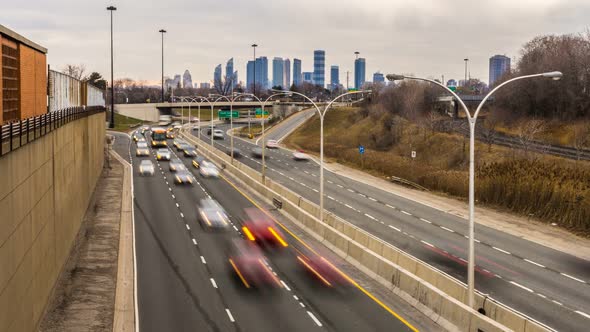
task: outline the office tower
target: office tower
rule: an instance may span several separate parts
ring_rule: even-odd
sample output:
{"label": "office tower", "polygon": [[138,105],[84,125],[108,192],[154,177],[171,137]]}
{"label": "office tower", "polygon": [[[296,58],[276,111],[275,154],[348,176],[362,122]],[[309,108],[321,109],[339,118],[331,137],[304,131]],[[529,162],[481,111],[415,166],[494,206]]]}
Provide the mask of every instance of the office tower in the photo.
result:
{"label": "office tower", "polygon": [[303,82],[312,83],[313,83],[313,72],[303,72]]}
{"label": "office tower", "polygon": [[258,87],[259,85],[262,89],[266,89],[269,87],[268,74],[268,61],[267,57],[263,56],[260,57],[256,59],[255,67],[256,77],[257,90],[258,92]]}
{"label": "office tower", "polygon": [[332,65],[330,69],[330,90],[334,90],[337,89],[340,83],[339,80],[339,66],[333,65]]}
{"label": "office tower", "polygon": [[192,88],[193,86],[192,78],[190,72],[187,70],[186,69],[182,77],[183,85],[184,88]]}
{"label": "office tower", "polygon": [[200,83],[200,88],[203,89],[209,89],[211,88],[211,84],[209,83]]}
{"label": "office tower", "polygon": [[354,84],[355,82],[354,88],[358,90],[362,88],[362,86],[366,80],[365,76],[365,72],[366,64],[365,58],[357,58],[355,61],[354,66],[355,70],[354,71]]}
{"label": "office tower", "polygon": [[280,86],[284,88],[283,83],[284,85],[284,61],[283,59],[279,57],[275,57],[273,60],[273,71],[272,76],[273,78],[272,83],[272,87],[275,87]]}
{"label": "office tower", "polygon": [[314,53],[314,65],[313,80],[314,84],[318,85],[322,87],[325,87],[325,51],[323,50],[315,50]]}
{"label": "office tower", "polygon": [[283,84],[283,88],[287,90],[288,89],[290,88],[291,84],[291,69],[290,60],[288,59],[284,59],[284,63],[283,68],[284,69],[283,76],[284,83]]}
{"label": "office tower", "polygon": [[254,64],[255,64],[254,60],[251,60],[247,62],[247,70],[246,68],[247,76],[246,82],[248,90],[253,88],[254,78]]}
{"label": "office tower", "polygon": [[382,73],[378,72],[377,72],[373,74],[373,83],[384,83],[385,81],[384,75]]}
{"label": "office tower", "polygon": [[303,79],[302,77],[301,64],[301,60],[296,58],[294,59],[293,60],[293,84],[297,86],[301,84]]}
{"label": "office tower", "polygon": [[222,71],[221,64],[219,64],[215,67],[214,74],[214,80],[213,84],[216,85],[221,85],[222,73]]}
{"label": "office tower", "polygon": [[489,86],[492,87],[492,85],[502,77],[505,73],[510,71],[511,64],[511,60],[509,57],[502,55],[495,55],[489,59]]}

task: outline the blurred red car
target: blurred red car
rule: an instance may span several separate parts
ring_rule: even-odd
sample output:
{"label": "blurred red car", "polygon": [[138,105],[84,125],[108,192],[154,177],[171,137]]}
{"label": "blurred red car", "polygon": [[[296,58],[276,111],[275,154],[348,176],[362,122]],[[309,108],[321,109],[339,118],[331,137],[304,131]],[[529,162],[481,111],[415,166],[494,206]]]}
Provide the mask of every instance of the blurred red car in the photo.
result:
{"label": "blurred red car", "polygon": [[274,275],[268,266],[267,261],[260,248],[251,242],[240,239],[234,239],[231,244],[229,259],[230,264],[246,288],[259,287],[265,287],[282,288],[282,285],[278,278]]}
{"label": "blurred red car", "polygon": [[248,240],[263,244],[270,244],[278,246],[287,247],[288,245],[283,234],[276,226],[269,216],[262,211],[256,208],[248,208],[244,210],[248,218],[243,223],[243,231]]}
{"label": "blurred red car", "polygon": [[306,254],[298,251],[297,256],[298,263],[314,278],[320,281],[324,285],[329,287],[348,286],[352,284],[351,279],[347,276],[332,263],[322,256],[318,254],[310,252]]}

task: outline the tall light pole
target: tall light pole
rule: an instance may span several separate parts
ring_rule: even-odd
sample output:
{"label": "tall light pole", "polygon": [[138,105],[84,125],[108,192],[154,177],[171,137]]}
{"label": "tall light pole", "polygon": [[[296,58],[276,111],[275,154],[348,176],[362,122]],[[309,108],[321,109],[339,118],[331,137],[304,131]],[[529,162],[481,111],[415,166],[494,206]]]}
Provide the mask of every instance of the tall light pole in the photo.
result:
{"label": "tall light pole", "polygon": [[161,78],[161,98],[162,104],[164,101],[164,33],[168,32],[167,31],[163,29],[159,30],[159,31],[161,34],[161,52],[162,56],[161,57],[162,61],[161,65],[162,69]]}
{"label": "tall light pole", "polygon": [[464,81],[464,86],[466,90],[468,85],[467,79],[468,67],[468,65],[469,59],[467,58],[464,59],[465,64]]}
{"label": "tall light pole", "polygon": [[113,48],[113,11],[115,11],[118,9],[114,6],[110,6],[106,8],[110,13],[111,23],[111,59],[111,115],[109,127],[111,129],[115,127],[114,112],[114,69],[113,61],[114,63]]}
{"label": "tall light pole", "polygon": [[255,43],[251,45],[253,49],[253,95],[256,96],[256,47],[259,46]]}
{"label": "tall light pole", "polygon": [[505,85],[518,80],[524,79],[541,77],[550,78],[554,80],[558,80],[562,78],[562,73],[556,71],[517,77],[509,80],[499,85],[487,94],[478,106],[473,116],[461,98],[453,91],[443,84],[430,79],[391,74],[387,75],[387,79],[391,81],[407,79],[425,81],[439,86],[445,89],[455,97],[461,105],[466,114],[469,125],[470,131],[469,174],[469,233],[468,274],[468,305],[474,309],[474,270],[475,266],[474,243],[474,194],[475,178],[474,161],[475,139],[475,126],[478,114],[489,97],[499,89]]}

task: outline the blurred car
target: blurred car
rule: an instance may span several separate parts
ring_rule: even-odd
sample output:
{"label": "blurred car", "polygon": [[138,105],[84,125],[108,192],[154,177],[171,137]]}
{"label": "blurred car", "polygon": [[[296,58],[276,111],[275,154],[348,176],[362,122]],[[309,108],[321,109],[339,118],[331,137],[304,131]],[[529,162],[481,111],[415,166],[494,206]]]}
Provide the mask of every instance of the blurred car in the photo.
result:
{"label": "blurred car", "polygon": [[173,129],[178,130],[179,130],[183,127],[179,124],[177,124],[173,126]]}
{"label": "blurred car", "polygon": [[171,153],[169,149],[165,148],[161,148],[157,150],[156,155],[156,159],[160,161],[160,160],[164,160],[169,161],[171,158]]}
{"label": "blurred car", "polygon": [[214,140],[219,139],[223,140],[224,139],[224,135],[223,130],[217,129],[216,128],[213,132],[213,138]]}
{"label": "blurred car", "polygon": [[328,287],[348,286],[352,285],[350,278],[346,276],[343,272],[332,263],[322,256],[308,250],[308,252],[304,253],[297,251],[297,261],[308,274],[313,278],[318,280],[324,285]]}
{"label": "blurred car", "polygon": [[150,130],[150,127],[146,125],[145,125],[141,127],[140,128],[139,130],[141,134],[145,134],[145,132]]}
{"label": "blurred car", "polygon": [[293,159],[297,161],[305,161],[309,160],[309,156],[306,154],[300,151],[295,151],[292,156],[293,156]]}
{"label": "blurred car", "polygon": [[169,164],[169,169],[171,172],[175,172],[183,170],[186,170],[186,168],[182,161],[178,159],[173,159],[175,160],[171,160]]}
{"label": "blurred car", "polygon": [[140,176],[144,176],[146,175],[153,176],[155,173],[155,168],[153,162],[150,160],[142,160],[140,163],[139,168],[139,172]]}
{"label": "blurred car", "polygon": [[212,126],[211,125],[207,126],[208,130],[207,131],[207,135],[211,135],[212,131],[213,130],[217,127],[214,125]]}
{"label": "blurred car", "polygon": [[177,184],[186,184],[184,183],[192,184],[195,180],[192,174],[185,169],[186,170],[181,170],[176,172],[174,176],[175,182]]}
{"label": "blurred car", "polygon": [[268,148],[275,149],[279,147],[278,142],[275,140],[270,140],[266,141],[266,147]]}
{"label": "blurred car", "polygon": [[[242,151],[240,149],[236,148],[233,149],[233,154],[234,158],[238,158],[242,157]],[[232,149],[227,149],[226,151],[227,155],[231,156]]]}
{"label": "blurred car", "polygon": [[136,156],[149,156],[150,152],[150,151],[146,142],[138,142],[136,152]]}
{"label": "blurred car", "polygon": [[263,287],[282,288],[282,285],[277,277],[273,274],[268,265],[267,261],[260,248],[247,241],[240,239],[234,239],[231,243],[229,253],[229,262],[235,272],[246,288],[259,287]]}
{"label": "blurred car", "polygon": [[201,156],[197,156],[197,157],[193,159],[192,164],[194,167],[198,169],[204,161],[206,161],[205,157]]}
{"label": "blurred car", "polygon": [[137,140],[137,143],[142,142],[147,143],[146,139],[144,138],[146,137],[140,136],[139,136]]}
{"label": "blurred car", "polygon": [[186,144],[186,141],[182,140],[184,139],[177,138],[175,140],[174,138],[173,144],[176,149],[177,147],[177,151],[180,151],[180,145],[182,144]]}
{"label": "blurred car", "polygon": [[277,246],[287,247],[288,245],[283,234],[276,226],[273,220],[261,210],[257,208],[247,208],[243,211],[246,213],[247,217],[243,224],[243,232],[250,241],[256,242],[262,245],[266,245],[267,244]]}
{"label": "blurred car", "polygon": [[256,158],[262,158],[262,154],[263,154],[262,148],[258,147],[256,147],[252,149],[252,155]]}
{"label": "blurred car", "polygon": [[216,201],[210,198],[201,199],[198,206],[198,218],[201,226],[207,229],[227,229],[230,225],[229,218],[224,210],[220,204]]}
{"label": "blurred car", "polygon": [[200,166],[199,168],[199,172],[202,177],[206,177],[217,178],[219,177],[219,169],[212,163],[207,161],[203,161]]}
{"label": "blurred car", "polygon": [[177,147],[177,151],[185,151],[183,150],[192,146],[188,143],[186,142],[183,142],[179,143]]}
{"label": "blurred car", "polygon": [[133,132],[132,136],[131,136],[134,142],[137,142],[140,137],[142,137],[142,136],[138,131],[134,131],[136,132]]}
{"label": "blurred car", "polygon": [[185,157],[195,157],[197,156],[197,152],[195,147],[189,145],[183,148],[183,153]]}
{"label": "blurred car", "polygon": [[199,126],[198,125],[194,125],[192,128],[193,131],[199,131]]}
{"label": "blurred car", "polygon": [[175,134],[174,131],[172,131],[168,130],[166,133],[166,138],[169,139],[173,139],[175,138]]}

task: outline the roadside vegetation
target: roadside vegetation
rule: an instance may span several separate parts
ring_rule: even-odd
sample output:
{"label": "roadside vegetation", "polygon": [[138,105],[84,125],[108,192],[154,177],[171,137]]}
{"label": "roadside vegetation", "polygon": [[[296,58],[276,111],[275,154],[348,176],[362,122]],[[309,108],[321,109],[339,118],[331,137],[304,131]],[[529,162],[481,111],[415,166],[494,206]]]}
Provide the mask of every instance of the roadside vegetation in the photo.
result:
{"label": "roadside vegetation", "polygon": [[[140,125],[144,124],[144,121],[140,119],[125,116],[115,112],[115,129],[108,129],[117,131],[126,132]],[[106,111],[106,121],[109,122],[110,120],[110,112]]]}

